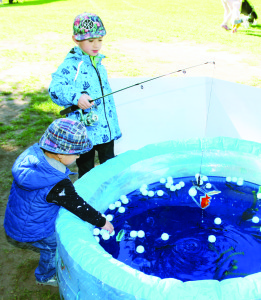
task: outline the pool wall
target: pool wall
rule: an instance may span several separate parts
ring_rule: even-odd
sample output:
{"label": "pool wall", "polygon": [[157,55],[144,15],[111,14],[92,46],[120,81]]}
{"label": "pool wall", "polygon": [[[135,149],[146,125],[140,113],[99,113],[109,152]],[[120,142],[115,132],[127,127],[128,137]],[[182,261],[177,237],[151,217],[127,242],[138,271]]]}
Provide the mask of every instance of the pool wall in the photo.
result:
{"label": "pool wall", "polygon": [[[57,269],[61,299],[119,299],[184,300],[188,299],[209,300],[256,300],[261,299],[261,272],[249,276],[224,280],[220,282],[216,280],[207,280],[183,282],[173,278],[163,279],[153,276],[149,276],[130,267],[116,260],[99,245],[92,234],[93,226],[83,221],[65,209],[60,209],[56,224],[58,246],[57,257]],[[241,177],[245,180],[261,185],[261,144],[235,138],[221,137],[216,138],[196,139],[163,142],[146,146],[138,150],[131,150],[123,153],[101,165],[96,167],[76,182],[75,187],[77,191],[84,199],[102,213],[123,194],[126,194],[140,187],[142,183],[148,184],[157,181],[162,177],[170,176],[175,177],[190,176],[198,173],[201,165],[201,173],[210,176],[232,176]]]}

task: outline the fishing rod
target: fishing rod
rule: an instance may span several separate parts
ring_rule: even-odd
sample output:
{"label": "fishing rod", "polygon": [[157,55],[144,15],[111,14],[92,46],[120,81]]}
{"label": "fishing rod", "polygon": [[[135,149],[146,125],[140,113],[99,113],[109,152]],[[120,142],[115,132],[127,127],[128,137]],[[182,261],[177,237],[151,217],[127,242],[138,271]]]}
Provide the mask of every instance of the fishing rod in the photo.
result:
{"label": "fishing rod", "polygon": [[[152,78],[126,87],[110,93],[92,100],[89,100],[89,102],[92,102],[108,96],[122,91],[148,82],[156,79],[170,75],[176,73],[181,72],[186,73],[185,69],[186,70],[193,68],[198,67],[202,65],[208,64],[210,63],[215,64],[215,62],[214,61],[210,62],[207,62],[192,66],[174,71],[166,74],[155,77]],[[64,115],[75,111],[79,109],[80,109],[77,105],[73,105],[60,111],[60,115]],[[82,93],[84,93],[83,91]]]}

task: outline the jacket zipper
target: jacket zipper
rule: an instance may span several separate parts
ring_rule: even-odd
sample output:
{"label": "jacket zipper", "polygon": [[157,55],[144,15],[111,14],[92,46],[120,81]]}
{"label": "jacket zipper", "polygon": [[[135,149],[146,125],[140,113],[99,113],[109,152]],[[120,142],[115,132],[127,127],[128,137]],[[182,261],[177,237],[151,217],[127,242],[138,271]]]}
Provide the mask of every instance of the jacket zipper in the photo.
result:
{"label": "jacket zipper", "polygon": [[107,120],[108,127],[110,134],[110,142],[111,140],[112,139],[110,126],[107,118],[105,105],[104,94],[102,84],[101,78],[99,73],[98,69],[97,69],[93,66],[97,74],[99,81],[102,94],[103,98],[102,97],[103,103],[105,116],[106,122]]}

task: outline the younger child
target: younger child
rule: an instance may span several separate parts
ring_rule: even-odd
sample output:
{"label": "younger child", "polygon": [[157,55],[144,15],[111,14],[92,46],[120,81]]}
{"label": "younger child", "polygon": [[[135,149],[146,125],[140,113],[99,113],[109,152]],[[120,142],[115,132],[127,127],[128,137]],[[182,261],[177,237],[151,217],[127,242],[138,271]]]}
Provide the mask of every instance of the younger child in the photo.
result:
{"label": "younger child", "polygon": [[238,28],[243,21],[241,17],[240,17],[242,2],[242,0],[221,0],[224,8],[224,17],[223,22],[220,26],[226,30],[231,30],[231,29],[228,24],[230,21],[232,25],[232,33],[236,33]]}
{"label": "younger child", "polygon": [[[106,33],[104,26],[101,20],[97,15],[90,13],[84,13],[77,16],[74,21],[72,38],[76,45],[68,54],[63,62],[52,76],[52,81],[49,88],[49,92],[50,96],[55,103],[61,106],[68,106],[76,105],[81,109],[69,114],[69,118],[81,121],[85,123],[89,137],[94,145],[92,150],[85,154],[80,155],[80,159],[75,160],[79,169],[79,178],[94,167],[95,150],[97,151],[100,163],[102,163],[109,159],[114,157],[114,141],[120,138],[121,136],[113,95],[102,97],[112,92],[108,81],[106,69],[100,62],[105,56],[99,53],[102,46],[103,37]],[[94,102],[89,102],[89,100],[100,98]],[[94,121],[98,118],[98,121]]]}
{"label": "younger child", "polygon": [[72,183],[69,178],[71,173],[67,166],[74,162],[79,155],[91,150],[92,144],[88,138],[85,126],[80,122],[67,119],[58,119],[49,126],[42,137],[39,142],[30,147],[19,156],[12,167],[13,181],[5,214],[4,227],[7,235],[17,241],[29,243],[34,246],[40,249],[40,259],[39,264],[35,272],[36,282],[40,284],[57,286],[57,282],[55,276],[56,271],[55,266],[56,239],[55,232],[55,222],[60,206],[62,206],[83,220],[109,231],[111,233],[113,230],[113,225],[97,211],[83,200],[76,192]]}

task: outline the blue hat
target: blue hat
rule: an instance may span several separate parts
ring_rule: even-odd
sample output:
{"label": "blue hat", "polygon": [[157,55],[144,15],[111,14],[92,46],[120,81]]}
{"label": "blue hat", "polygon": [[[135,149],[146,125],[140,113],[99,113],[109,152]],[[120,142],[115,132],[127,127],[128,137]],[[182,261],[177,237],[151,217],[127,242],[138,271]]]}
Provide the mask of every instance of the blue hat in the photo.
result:
{"label": "blue hat", "polygon": [[41,138],[39,142],[40,147],[50,152],[60,154],[82,154],[91,150],[93,146],[91,141],[88,139],[86,127],[80,122],[64,118],[60,118],[62,119],[58,119],[51,123]]}
{"label": "blue hat", "polygon": [[75,17],[75,19],[73,25],[73,34],[75,38],[77,41],[81,41],[86,39],[97,38],[103,37],[106,33],[106,31],[101,19],[96,15],[92,13],[83,13]]}

